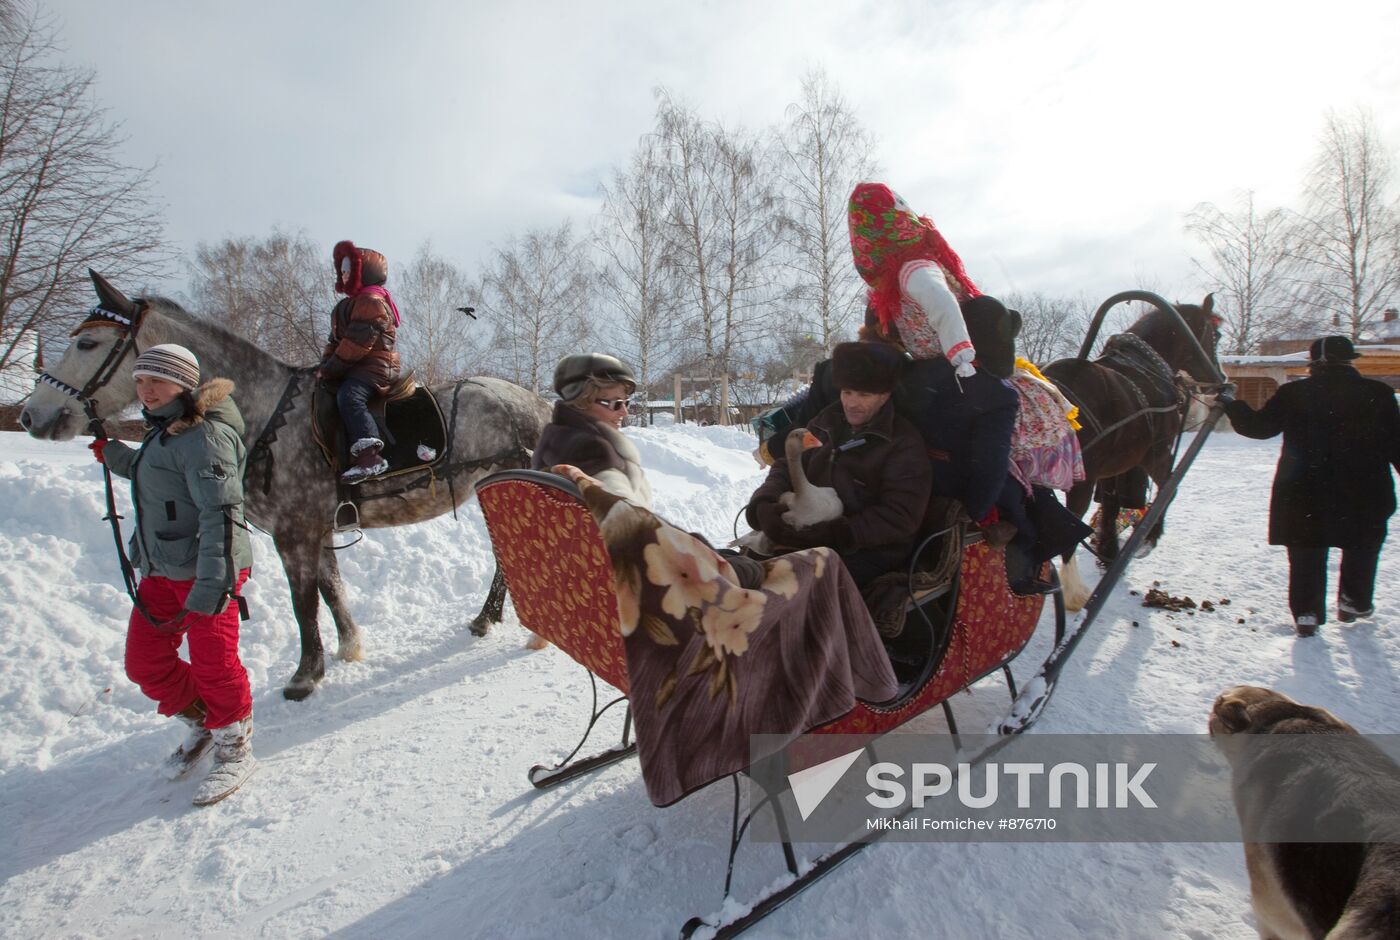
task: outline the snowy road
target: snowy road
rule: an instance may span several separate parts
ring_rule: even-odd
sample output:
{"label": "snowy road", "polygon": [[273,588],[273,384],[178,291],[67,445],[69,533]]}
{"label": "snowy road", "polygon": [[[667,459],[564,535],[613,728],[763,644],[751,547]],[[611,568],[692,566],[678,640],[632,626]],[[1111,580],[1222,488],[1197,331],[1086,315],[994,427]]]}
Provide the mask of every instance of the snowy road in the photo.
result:
{"label": "snowy road", "polygon": [[[100,475],[79,443],[47,445],[5,433],[0,436],[0,851],[0,935],[7,937],[669,937],[690,914],[711,912],[720,900],[731,788],[721,783],[664,810],[650,806],[633,763],[625,762],[548,793],[530,789],[525,771],[572,748],[587,707],[587,676],[559,651],[529,653],[513,620],[479,640],[466,632],[491,576],[489,547],[478,509],[410,529],[375,532],[341,558],[353,608],[365,632],[366,662],[332,665],[322,688],[304,703],[285,702],[279,688],[295,667],[297,645],[286,586],[268,539],[260,535],[242,648],[254,689],[258,773],[237,796],[206,810],[189,807],[195,781],[167,784],[156,767],[181,736],[121,674],[125,600],[102,513]],[[1068,667],[1060,690],[1034,733],[1203,732],[1210,701],[1227,684],[1260,683],[1331,710],[1365,731],[1400,732],[1400,606],[1390,586],[1400,582],[1400,555],[1392,543],[1382,555],[1376,622],[1325,626],[1316,640],[1295,641],[1285,606],[1285,556],[1265,541],[1268,490],[1278,445],[1222,433],[1209,442],[1178,496],[1159,550],[1136,562]],[[1241,846],[1233,844],[980,844],[876,845],[762,924],[755,936],[1142,937],[1253,938]],[[634,431],[663,515],[713,537],[722,537],[759,476],[746,452],[752,441],[735,430],[684,428]],[[995,676],[956,700],[961,726],[974,731],[1005,709],[1005,685]],[[749,896],[782,872],[777,848],[761,845],[739,856],[737,891]],[[1155,581],[1174,594],[1231,603],[1193,615],[1143,609],[1137,596]],[[1019,670],[1024,679],[1046,650],[1042,639]],[[911,730],[939,730],[943,719],[929,712]]]}

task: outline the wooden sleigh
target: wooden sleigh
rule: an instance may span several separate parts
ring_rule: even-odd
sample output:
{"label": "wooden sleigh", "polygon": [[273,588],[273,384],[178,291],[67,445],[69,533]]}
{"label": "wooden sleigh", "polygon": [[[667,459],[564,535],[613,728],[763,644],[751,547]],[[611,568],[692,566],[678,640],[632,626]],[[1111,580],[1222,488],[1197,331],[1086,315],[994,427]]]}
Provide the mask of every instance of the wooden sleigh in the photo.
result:
{"label": "wooden sleigh", "polygon": [[[496,555],[522,625],[553,643],[589,671],[593,700],[582,739],[560,764],[530,768],[529,780],[536,788],[550,787],[638,753],[632,723],[627,653],[620,627],[613,568],[599,526],[574,484],[555,474],[517,470],[495,473],[478,483],[477,492]],[[1045,596],[1016,596],[1008,588],[1002,552],[971,532],[952,545],[962,556],[945,583],[921,586],[915,574],[921,559],[957,534],[947,529],[928,535],[911,563],[905,628],[898,638],[885,642],[899,688],[894,697],[882,702],[860,701],[839,717],[802,730],[818,734],[880,735],[894,729],[936,705],[941,705],[955,740],[958,732],[949,700],[954,693],[999,670],[1004,673],[1013,700],[1018,693],[1010,665],[1033,635],[1044,608]],[[721,925],[693,918],[681,932],[685,937],[699,927],[715,928],[717,936],[731,936],[747,928],[866,845],[869,840],[853,842],[818,859],[801,874],[777,799],[757,800],[741,821],[738,774],[734,773],[734,814],[724,895],[728,898],[737,849],[754,814],[768,805],[776,815],[791,882],[752,904],[745,916]],[[628,709],[620,742],[600,752],[578,758],[602,714],[620,703]],[[1056,646],[1064,637],[1064,609],[1059,595],[1054,593]],[[599,708],[598,678],[621,693]]]}

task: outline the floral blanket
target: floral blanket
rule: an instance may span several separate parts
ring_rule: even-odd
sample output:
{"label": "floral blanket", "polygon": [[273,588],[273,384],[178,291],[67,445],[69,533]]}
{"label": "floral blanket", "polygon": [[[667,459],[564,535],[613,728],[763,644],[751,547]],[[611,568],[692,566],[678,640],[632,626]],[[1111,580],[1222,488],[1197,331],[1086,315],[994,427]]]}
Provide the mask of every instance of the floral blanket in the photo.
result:
{"label": "floral blanket", "polygon": [[751,764],[751,734],[795,736],[851,711],[857,698],[871,702],[887,701],[896,694],[897,684],[882,643],[854,583],[834,552],[818,547],[765,561],[765,580],[757,589],[742,589],[731,565],[700,539],[671,526],[644,509],[618,497],[575,468],[559,468],[578,484],[588,508],[598,521],[611,560],[641,766],[649,797],[660,807]]}

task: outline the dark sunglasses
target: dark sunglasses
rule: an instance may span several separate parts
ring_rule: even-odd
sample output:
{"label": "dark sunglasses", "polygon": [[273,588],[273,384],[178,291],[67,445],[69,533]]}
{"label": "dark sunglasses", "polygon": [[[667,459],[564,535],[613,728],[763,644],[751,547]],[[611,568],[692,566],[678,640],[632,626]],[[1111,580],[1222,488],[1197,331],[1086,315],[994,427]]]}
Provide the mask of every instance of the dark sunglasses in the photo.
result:
{"label": "dark sunglasses", "polygon": [[630,398],[618,398],[616,399],[602,399],[594,401],[596,404],[613,411],[621,411],[626,410],[630,402]]}

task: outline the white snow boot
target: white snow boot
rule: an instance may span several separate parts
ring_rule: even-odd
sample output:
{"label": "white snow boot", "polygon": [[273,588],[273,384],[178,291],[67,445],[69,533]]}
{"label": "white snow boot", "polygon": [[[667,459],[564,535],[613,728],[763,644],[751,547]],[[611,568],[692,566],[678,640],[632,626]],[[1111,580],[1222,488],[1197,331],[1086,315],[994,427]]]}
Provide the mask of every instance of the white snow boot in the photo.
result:
{"label": "white snow boot", "polygon": [[389,463],[381,455],[384,445],[383,441],[376,438],[363,438],[356,441],[350,448],[350,455],[357,462],[341,474],[340,480],[348,484],[357,484],[386,472],[389,468]]}
{"label": "white snow boot", "polygon": [[257,766],[251,750],[252,719],[250,715],[241,721],[212,730],[212,739],[215,750],[215,763],[194,795],[193,804],[197,806],[209,805],[220,801],[239,789]]}
{"label": "white snow boot", "polygon": [[188,725],[189,730],[184,742],[165,760],[163,769],[166,779],[173,781],[180,779],[190,772],[212,745],[212,733],[203,726],[207,708],[198,697],[191,705],[173,717]]}

